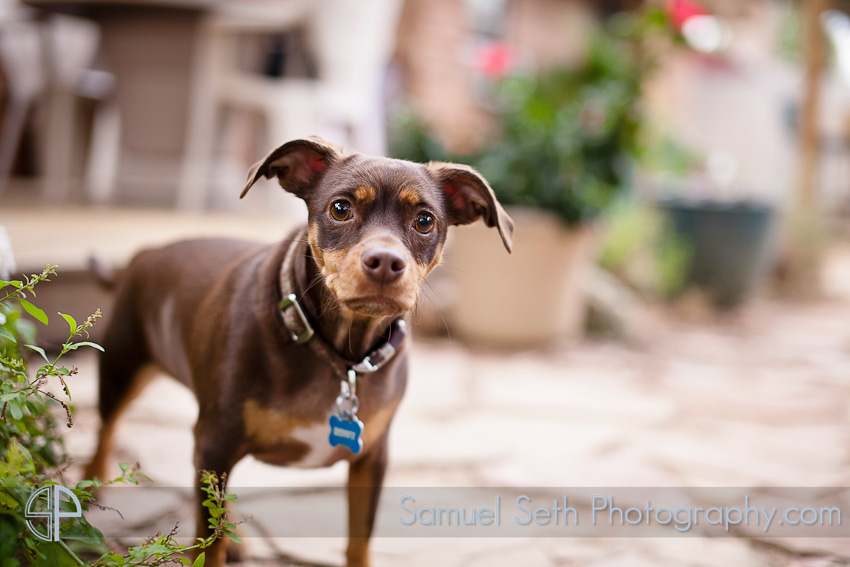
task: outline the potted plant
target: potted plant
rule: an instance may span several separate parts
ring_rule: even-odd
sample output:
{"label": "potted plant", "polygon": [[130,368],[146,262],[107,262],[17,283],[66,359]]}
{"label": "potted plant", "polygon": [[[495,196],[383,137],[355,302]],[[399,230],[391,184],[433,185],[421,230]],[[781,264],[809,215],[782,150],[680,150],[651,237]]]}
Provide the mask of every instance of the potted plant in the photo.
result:
{"label": "potted plant", "polygon": [[650,66],[645,43],[650,32],[665,24],[664,13],[652,10],[629,16],[621,15],[591,36],[583,63],[576,68],[510,75],[495,85],[493,100],[498,120],[496,136],[477,153],[473,163],[490,182],[502,203],[511,206],[510,213],[516,222],[514,253],[509,257],[497,254],[485,232],[474,226],[458,232],[447,249],[447,262],[464,266],[463,272],[451,274],[456,284],[456,301],[447,315],[451,329],[466,338],[492,344],[536,344],[553,338],[578,335],[583,329],[585,310],[583,286],[596,249],[596,219],[628,189],[630,164],[641,150],[641,88]]}

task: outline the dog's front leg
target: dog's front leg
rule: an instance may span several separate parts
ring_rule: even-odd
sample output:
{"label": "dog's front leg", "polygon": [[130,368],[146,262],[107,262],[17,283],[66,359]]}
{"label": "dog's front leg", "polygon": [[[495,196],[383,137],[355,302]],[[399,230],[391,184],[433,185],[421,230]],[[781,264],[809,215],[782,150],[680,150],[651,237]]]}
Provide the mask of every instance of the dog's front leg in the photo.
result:
{"label": "dog's front leg", "polygon": [[349,471],[348,488],[349,516],[349,538],[347,552],[347,567],[369,567],[369,539],[372,532],[387,463],[387,436],[385,435],[373,448],[359,460],[351,463]]}
{"label": "dog's front leg", "polygon": [[[228,441],[238,438],[233,431],[222,431],[214,425],[205,427],[205,422],[199,421],[195,428],[195,466],[197,471],[196,482],[196,538],[208,538],[213,531],[209,524],[210,512],[203,504],[208,495],[203,489],[202,474],[204,470],[215,473],[219,480],[221,493],[225,492],[226,488],[227,476],[241,457],[234,443]],[[226,542],[231,540],[225,537],[217,540],[204,550],[205,554],[205,567],[223,567],[226,562]]]}

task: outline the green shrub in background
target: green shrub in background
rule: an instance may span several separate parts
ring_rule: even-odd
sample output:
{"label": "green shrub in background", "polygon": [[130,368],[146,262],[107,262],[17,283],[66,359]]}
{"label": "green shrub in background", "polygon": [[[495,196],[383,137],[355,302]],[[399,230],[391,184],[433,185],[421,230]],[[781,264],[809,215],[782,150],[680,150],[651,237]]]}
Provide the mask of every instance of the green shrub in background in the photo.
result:
{"label": "green shrub in background", "polygon": [[672,298],[683,290],[693,253],[692,245],[672,230],[669,219],[658,209],[649,205],[627,201],[622,201],[612,208],[606,216],[606,230],[598,261],[600,266],[614,274],[627,285],[645,295],[658,298]]}
{"label": "green shrub in background", "polygon": [[636,106],[640,84],[637,70],[607,35],[599,34],[591,43],[586,61],[579,69],[557,69],[538,75],[515,76],[504,80],[498,90],[501,107],[501,128],[494,142],[483,149],[477,163],[478,168],[498,191],[501,202],[546,210],[556,213],[566,224],[571,225],[594,218],[612,202],[624,189],[629,157],[635,156],[640,122]]}
{"label": "green shrub in background", "polygon": [[[159,565],[169,562],[193,563],[182,554],[205,548],[224,534],[238,542],[234,524],[227,520],[225,502],[235,500],[235,496],[223,493],[215,474],[203,472],[202,479],[207,496],[204,504],[210,511],[211,536],[190,546],[178,545],[174,540],[176,529],[167,535],[158,534],[121,554],[106,551],[104,536],[83,517],[70,519],[61,525],[61,542],[44,541],[36,537],[27,526],[24,512],[27,501],[37,488],[52,484],[63,484],[62,471],[69,465],[56,419],[50,406],[55,403],[62,408],[66,427],[72,427],[71,393],[67,382],[77,371],[57,364],[67,354],[82,347],[102,348],[87,340],[88,331],[100,315],[99,310],[80,325],[70,315],[60,314],[69,324],[69,339],[52,361],[45,351],[34,344],[35,332],[33,325],[22,316],[24,311],[46,325],[48,316],[28,299],[35,296],[35,286],[56,273],[56,266],[49,266],[40,274],[34,274],[23,281],[0,281],[0,567],[17,567],[21,565],[60,567],[83,565],[104,566]],[[71,489],[85,511],[95,504],[95,492],[103,486],[119,482],[137,483],[140,476],[135,467],[121,465],[122,476],[107,482],[94,479],[80,481]],[[48,383],[60,383],[67,402],[45,389]],[[88,563],[81,559],[82,550],[95,551],[98,558]],[[28,368],[27,355],[38,356],[40,366],[36,369]],[[203,565],[204,556],[201,552],[194,565]]]}
{"label": "green shrub in background", "polygon": [[419,163],[426,163],[430,161],[450,161],[462,159],[451,155],[442,143],[438,140],[413,107],[407,104],[399,104],[391,113],[389,124],[388,149],[391,156],[399,159],[403,159]]}
{"label": "green shrub in background", "polygon": [[[647,144],[642,106],[644,81],[653,68],[655,43],[671,36],[665,11],[652,7],[633,13],[619,14],[591,34],[584,60],[578,66],[533,72],[518,70],[493,83],[494,131],[473,154],[454,158],[474,166],[487,178],[503,204],[524,206],[554,212],[569,226],[596,218],[628,190],[633,161],[642,157]],[[453,159],[428,128],[406,109],[395,122],[390,138],[390,151],[396,157],[418,161]]]}

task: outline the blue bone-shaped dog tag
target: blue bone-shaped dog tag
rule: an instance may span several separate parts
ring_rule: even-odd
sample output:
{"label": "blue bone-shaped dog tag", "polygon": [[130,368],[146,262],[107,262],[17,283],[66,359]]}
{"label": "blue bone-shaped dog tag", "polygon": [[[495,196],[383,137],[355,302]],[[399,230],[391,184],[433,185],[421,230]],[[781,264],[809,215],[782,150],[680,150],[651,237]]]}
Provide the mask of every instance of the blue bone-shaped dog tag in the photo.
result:
{"label": "blue bone-shaped dog tag", "polygon": [[346,419],[342,419],[335,415],[330,416],[330,429],[329,442],[331,446],[343,445],[349,448],[355,454],[359,453],[363,446],[363,442],[361,438],[364,426],[360,420],[353,416],[350,421]]}

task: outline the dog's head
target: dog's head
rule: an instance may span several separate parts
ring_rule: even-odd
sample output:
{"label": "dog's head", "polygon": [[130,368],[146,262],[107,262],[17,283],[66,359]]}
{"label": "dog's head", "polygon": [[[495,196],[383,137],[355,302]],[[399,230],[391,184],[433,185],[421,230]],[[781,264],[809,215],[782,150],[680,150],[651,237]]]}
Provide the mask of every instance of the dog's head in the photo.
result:
{"label": "dog's head", "polygon": [[383,317],[400,315],[414,308],[423,279],[439,262],[449,226],[468,224],[480,219],[498,231],[507,250],[511,251],[513,222],[500,205],[486,180],[471,167],[447,163],[418,164],[408,161],[343,152],[339,147],[317,137],[292,141],[280,146],[251,168],[242,198],[258,179],[276,177],[283,188],[304,200],[308,206],[309,246],[326,284],[343,308],[365,316]]}

